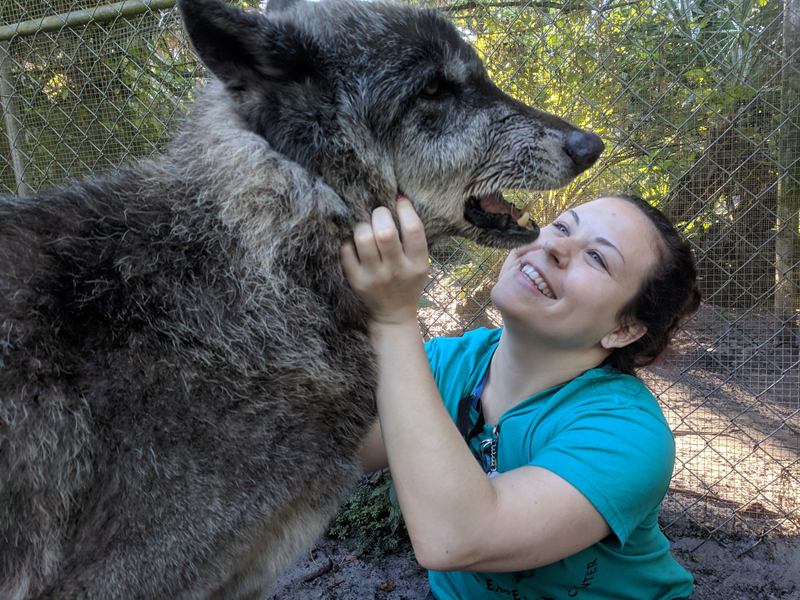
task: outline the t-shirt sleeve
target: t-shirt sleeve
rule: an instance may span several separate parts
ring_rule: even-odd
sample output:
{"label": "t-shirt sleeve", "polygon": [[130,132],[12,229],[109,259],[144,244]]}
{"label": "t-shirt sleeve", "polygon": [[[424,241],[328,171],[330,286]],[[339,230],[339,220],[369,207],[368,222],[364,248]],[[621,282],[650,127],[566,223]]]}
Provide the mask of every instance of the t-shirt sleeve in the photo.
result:
{"label": "t-shirt sleeve", "polygon": [[564,478],[586,496],[604,517],[622,546],[636,527],[659,505],[668,488],[674,464],[674,440],[665,422],[649,411],[638,407],[600,398],[588,406],[582,407],[562,420],[552,439],[535,454],[530,464],[544,468]]}

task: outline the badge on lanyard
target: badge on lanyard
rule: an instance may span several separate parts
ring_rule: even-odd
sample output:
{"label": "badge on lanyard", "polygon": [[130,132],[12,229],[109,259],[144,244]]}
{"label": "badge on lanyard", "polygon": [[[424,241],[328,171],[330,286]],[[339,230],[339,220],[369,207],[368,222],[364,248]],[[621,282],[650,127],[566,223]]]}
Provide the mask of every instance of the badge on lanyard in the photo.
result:
{"label": "badge on lanyard", "polygon": [[481,456],[483,468],[489,479],[499,474],[497,470],[497,452],[499,436],[499,425],[492,429],[491,437],[485,439],[480,442],[479,448]]}

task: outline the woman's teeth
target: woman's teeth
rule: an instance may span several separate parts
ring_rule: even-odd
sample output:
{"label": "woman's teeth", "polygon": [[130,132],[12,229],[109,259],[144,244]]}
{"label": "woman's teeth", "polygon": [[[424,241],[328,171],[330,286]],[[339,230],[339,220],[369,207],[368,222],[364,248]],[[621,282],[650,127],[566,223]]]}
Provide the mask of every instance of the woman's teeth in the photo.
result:
{"label": "woman's teeth", "polygon": [[529,265],[524,265],[521,270],[538,288],[547,298],[555,299],[555,295],[550,290],[548,285],[534,268]]}

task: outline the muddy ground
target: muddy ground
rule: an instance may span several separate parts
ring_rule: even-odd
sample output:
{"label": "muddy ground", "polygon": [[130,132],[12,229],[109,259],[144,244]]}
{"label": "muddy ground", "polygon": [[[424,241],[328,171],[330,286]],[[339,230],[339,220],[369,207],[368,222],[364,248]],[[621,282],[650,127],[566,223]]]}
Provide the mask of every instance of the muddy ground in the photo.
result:
{"label": "muddy ground", "polygon": [[[760,542],[755,538],[745,536],[717,541],[698,537],[672,534],[672,554],[695,577],[695,589],[689,600],[800,600],[800,537],[772,537]],[[428,590],[426,571],[407,555],[408,548],[375,563],[361,559],[343,542],[321,539],[314,550],[294,563],[272,586],[266,596],[267,600],[424,600]]]}

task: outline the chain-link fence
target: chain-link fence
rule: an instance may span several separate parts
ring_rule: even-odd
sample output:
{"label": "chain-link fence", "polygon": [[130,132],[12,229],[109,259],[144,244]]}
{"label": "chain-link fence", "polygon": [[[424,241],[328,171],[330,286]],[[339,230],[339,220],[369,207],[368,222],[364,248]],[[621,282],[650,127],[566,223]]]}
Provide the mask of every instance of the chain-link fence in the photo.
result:
{"label": "chain-link fence", "polygon": [[[436,7],[448,15],[483,56],[496,83],[521,100],[560,115],[603,136],[608,148],[600,163],[567,189],[532,196],[535,218],[544,223],[566,207],[608,191],[632,191],[650,199],[679,224],[696,248],[706,303],[690,320],[672,351],[641,376],[659,398],[676,436],[679,459],[662,515],[664,530],[688,524],[702,534],[796,532],[800,523],[800,374],[798,365],[800,290],[800,171],[800,58],[795,56],[800,38],[800,0],[741,0],[718,2],[707,0],[539,0],[455,1],[437,0]],[[0,0],[0,94],[4,111],[0,141],[0,185],[6,193],[27,193],[117,166],[121,161],[162,151],[184,110],[194,82],[203,75],[188,45],[171,0],[131,0],[103,7],[93,0]],[[469,328],[501,325],[488,295],[504,254],[449,239],[432,248],[432,276],[419,308],[427,335],[456,335]]]}

